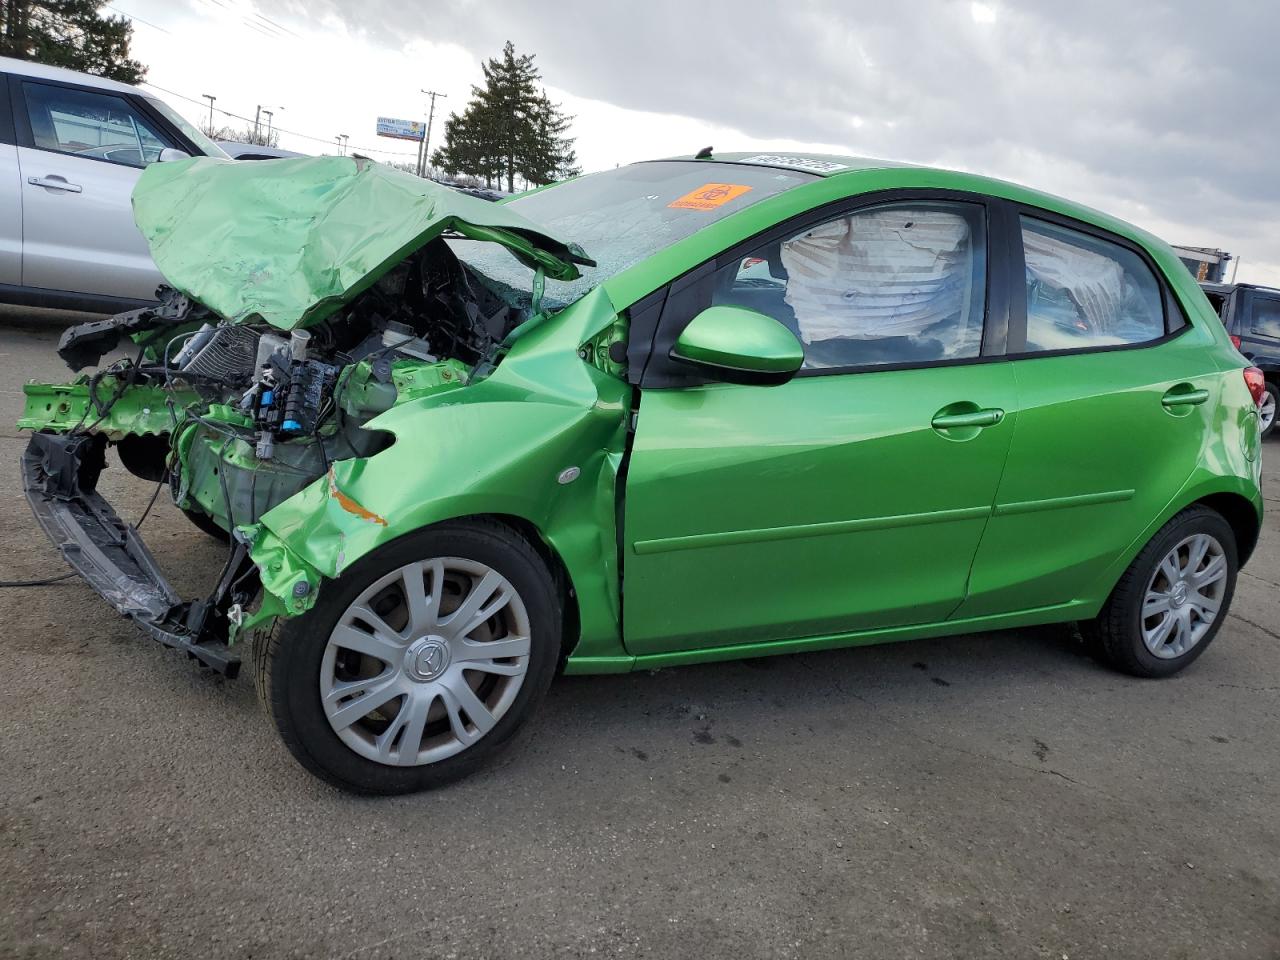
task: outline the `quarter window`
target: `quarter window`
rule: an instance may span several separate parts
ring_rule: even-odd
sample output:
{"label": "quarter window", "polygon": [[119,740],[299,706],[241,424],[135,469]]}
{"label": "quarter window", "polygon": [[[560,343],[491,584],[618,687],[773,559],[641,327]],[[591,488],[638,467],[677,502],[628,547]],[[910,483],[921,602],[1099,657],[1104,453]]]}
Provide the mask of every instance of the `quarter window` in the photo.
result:
{"label": "quarter window", "polygon": [[135,167],[143,167],[156,160],[167,144],[155,130],[155,125],[120,96],[24,81],[23,92],[35,147]]}
{"label": "quarter window", "polygon": [[1026,266],[1027,352],[1042,352],[1139,343],[1158,339],[1166,333],[1161,288],[1154,274],[1138,254],[1120,245],[1068,228],[1025,216],[1020,219]]}
{"label": "quarter window", "polygon": [[1253,333],[1261,336],[1280,339],[1280,300],[1271,298],[1254,296],[1253,318],[1251,326]]}
{"label": "quarter window", "polygon": [[805,369],[924,363],[979,356],[981,347],[986,293],[986,248],[984,208],[978,204],[920,201],[880,205],[836,218],[785,239],[769,242],[717,271],[713,303],[745,306],[774,317],[793,331],[805,345]]}

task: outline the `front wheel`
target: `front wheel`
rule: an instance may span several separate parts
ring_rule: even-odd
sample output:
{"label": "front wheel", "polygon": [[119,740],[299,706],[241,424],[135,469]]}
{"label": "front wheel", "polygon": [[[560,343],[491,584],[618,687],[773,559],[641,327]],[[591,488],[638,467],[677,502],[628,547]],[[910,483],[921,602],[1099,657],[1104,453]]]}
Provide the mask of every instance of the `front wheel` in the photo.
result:
{"label": "front wheel", "polygon": [[445,524],[413,533],[372,553],[332,582],[309,613],[278,622],[259,657],[259,689],[286,745],[306,768],[339,787],[362,793],[395,794],[439,786],[472,772],[501,749],[534,712],[549,686],[559,657],[561,615],[555,583],[535,549],[517,533],[497,523],[476,521]]}
{"label": "front wheel", "polygon": [[1086,637],[1114,668],[1139,677],[1165,677],[1181,671],[1203,653],[1225,620],[1234,589],[1238,569],[1236,541],[1232,529],[1218,513],[1204,506],[1188,508],[1169,521],[1136,557],[1122,577],[1097,618],[1081,626]]}

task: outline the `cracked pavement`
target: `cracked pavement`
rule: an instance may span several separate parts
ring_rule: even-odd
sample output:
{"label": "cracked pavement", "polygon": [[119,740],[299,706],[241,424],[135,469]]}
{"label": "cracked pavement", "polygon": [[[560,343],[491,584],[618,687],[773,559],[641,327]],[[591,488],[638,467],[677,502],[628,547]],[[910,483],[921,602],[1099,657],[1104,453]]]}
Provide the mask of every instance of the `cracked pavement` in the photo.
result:
{"label": "cracked pavement", "polygon": [[[1280,954],[1280,592],[1280,439],[1267,443],[1268,526],[1213,649],[1176,679],[1146,682],[1112,673],[1086,657],[1068,629],[1021,630],[619,676],[558,679],[534,727],[495,767],[445,791],[383,801],[346,797],[307,775],[287,755],[256,701],[251,677],[224,683],[141,635],[78,582],[0,591],[7,682],[0,686],[0,957],[330,957],[335,958],[560,956],[695,957],[1274,957]],[[25,378],[65,378],[54,351],[62,316],[28,320],[0,309],[0,579],[42,578],[65,570],[34,524],[18,488],[17,459],[24,442],[13,427]],[[161,496],[144,529],[149,545],[183,592],[214,577],[222,554]],[[101,484],[125,518],[137,519],[154,488],[112,465]]]}

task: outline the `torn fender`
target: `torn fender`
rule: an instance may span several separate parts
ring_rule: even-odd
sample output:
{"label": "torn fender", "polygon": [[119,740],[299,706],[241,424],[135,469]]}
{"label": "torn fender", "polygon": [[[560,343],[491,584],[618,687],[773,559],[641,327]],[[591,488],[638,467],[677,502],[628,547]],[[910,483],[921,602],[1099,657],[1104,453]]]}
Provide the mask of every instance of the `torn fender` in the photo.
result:
{"label": "torn fender", "polygon": [[330,315],[376,281],[407,256],[446,231],[505,245],[521,261],[555,279],[572,280],[580,276],[575,265],[591,263],[579,247],[554,237],[506,205],[494,204],[368,160],[345,157],[303,158],[248,162],[203,157],[151,165],[143,171],[133,192],[134,217],[166,282],[232,322],[260,319],[283,330],[307,326]]}
{"label": "torn fender", "polygon": [[604,290],[598,289],[518,340],[490,377],[467,387],[402,403],[370,421],[367,428],[393,433],[396,442],[376,455],[334,462],[327,474],[263,515],[250,555],[264,572],[264,603],[298,613],[314,596],[315,577],[333,578],[382,545],[432,523],[478,514],[515,516],[533,524],[564,563],[577,597],[581,627],[578,654],[621,655],[616,522],[616,477],[624,447],[631,392],[623,380],[582,360],[578,348],[617,322],[617,313]]}

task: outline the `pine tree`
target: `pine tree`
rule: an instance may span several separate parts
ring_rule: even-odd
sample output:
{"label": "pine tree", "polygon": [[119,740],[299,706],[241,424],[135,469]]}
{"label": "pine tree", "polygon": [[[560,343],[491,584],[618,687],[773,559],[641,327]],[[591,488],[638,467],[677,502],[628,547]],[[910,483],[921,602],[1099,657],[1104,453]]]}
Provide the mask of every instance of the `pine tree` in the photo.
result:
{"label": "pine tree", "polygon": [[126,17],[100,16],[98,12],[101,3],[94,0],[0,0],[0,55],[68,68],[132,84],[140,83],[146,76],[146,68],[139,62],[128,57],[133,27]]}
{"label": "pine tree", "polygon": [[581,171],[576,164],[576,153],[573,148],[574,138],[565,137],[573,118],[562,113],[558,104],[552,104],[544,89],[535,103],[531,118],[533,135],[529,141],[520,162],[522,176],[530,183],[539,185],[578,175]]}
{"label": "pine tree", "polygon": [[538,85],[542,75],[534,65],[534,55],[517,55],[513,43],[506,42],[501,58],[491,58],[482,67],[485,79],[484,88],[472,86],[472,98],[462,113],[452,115],[445,123],[444,145],[433,154],[431,163],[452,175],[462,174],[482,177],[491,187],[495,181],[513,193],[517,176],[530,184],[540,185],[578,173],[572,138],[565,136],[573,117],[565,116]]}

